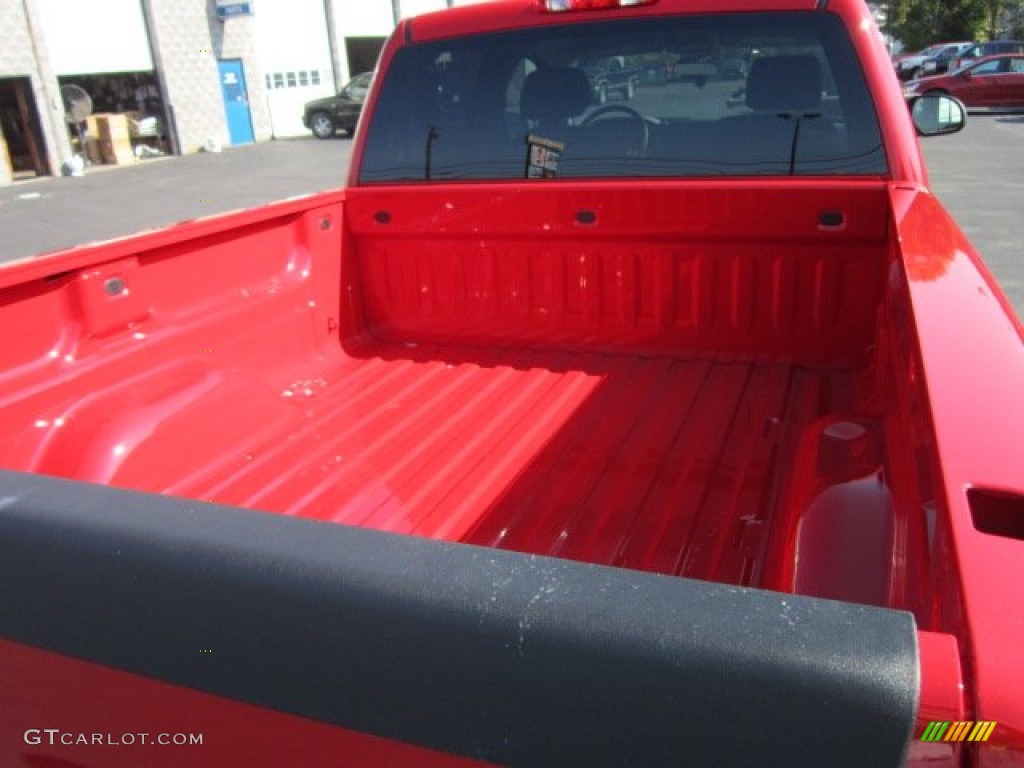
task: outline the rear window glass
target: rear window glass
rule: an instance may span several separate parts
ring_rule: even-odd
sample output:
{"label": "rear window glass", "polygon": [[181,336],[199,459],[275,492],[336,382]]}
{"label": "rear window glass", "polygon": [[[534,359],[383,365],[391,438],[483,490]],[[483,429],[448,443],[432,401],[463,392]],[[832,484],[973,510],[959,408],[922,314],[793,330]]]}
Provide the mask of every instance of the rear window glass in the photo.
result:
{"label": "rear window glass", "polygon": [[468,180],[775,175],[881,175],[887,171],[877,119],[858,62],[841,21],[827,13],[803,12],[590,21],[421,44],[403,48],[389,68],[369,130],[360,176],[361,183]]}

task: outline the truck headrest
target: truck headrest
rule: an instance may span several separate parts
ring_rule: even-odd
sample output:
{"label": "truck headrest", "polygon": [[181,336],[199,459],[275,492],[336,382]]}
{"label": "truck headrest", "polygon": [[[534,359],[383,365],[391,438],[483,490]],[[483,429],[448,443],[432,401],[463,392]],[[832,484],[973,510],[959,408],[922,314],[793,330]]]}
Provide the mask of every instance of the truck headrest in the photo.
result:
{"label": "truck headrest", "polygon": [[757,59],[752,66],[746,83],[746,105],[756,111],[787,111],[812,109],[820,104],[823,85],[823,76],[820,62],[814,55],[792,55]]}
{"label": "truck headrest", "polygon": [[544,122],[555,121],[565,121],[582,113],[591,101],[590,85],[586,75],[582,70],[571,68],[552,67],[538,70],[529,75],[524,82],[520,104],[521,116],[526,119]]}

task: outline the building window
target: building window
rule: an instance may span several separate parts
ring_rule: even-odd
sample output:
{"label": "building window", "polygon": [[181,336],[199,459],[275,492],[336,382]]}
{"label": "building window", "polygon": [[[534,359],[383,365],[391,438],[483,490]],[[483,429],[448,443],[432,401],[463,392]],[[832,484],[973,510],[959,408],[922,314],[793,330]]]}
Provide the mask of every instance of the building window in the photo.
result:
{"label": "building window", "polygon": [[296,87],[296,72],[287,72],[286,75],[287,83],[287,87],[292,88]]}
{"label": "building window", "polygon": [[270,74],[266,74],[268,75],[265,75],[266,86],[268,90],[273,88],[272,81]]}
{"label": "building window", "polygon": [[274,73],[273,77],[274,83],[274,88],[284,88],[284,79],[282,73]]}
{"label": "building window", "polygon": [[320,85],[320,74],[318,70],[312,70],[310,73],[310,79],[311,85]]}
{"label": "building window", "polygon": [[308,75],[308,71],[300,71],[298,74],[299,85],[304,87],[309,85]]}

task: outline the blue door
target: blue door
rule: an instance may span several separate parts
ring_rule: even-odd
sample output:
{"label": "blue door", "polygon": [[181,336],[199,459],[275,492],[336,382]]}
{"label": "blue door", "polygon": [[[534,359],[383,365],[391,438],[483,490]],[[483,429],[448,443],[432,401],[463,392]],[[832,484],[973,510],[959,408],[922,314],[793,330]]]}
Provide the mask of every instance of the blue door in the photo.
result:
{"label": "blue door", "polygon": [[220,80],[231,144],[236,145],[254,142],[254,136],[242,62],[237,59],[218,61]]}

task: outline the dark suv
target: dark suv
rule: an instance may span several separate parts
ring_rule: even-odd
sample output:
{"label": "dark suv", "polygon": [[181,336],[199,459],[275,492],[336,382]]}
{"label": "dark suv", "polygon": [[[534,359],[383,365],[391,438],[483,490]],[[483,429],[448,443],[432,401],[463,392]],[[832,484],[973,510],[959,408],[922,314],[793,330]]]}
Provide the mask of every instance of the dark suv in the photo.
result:
{"label": "dark suv", "polygon": [[303,124],[312,131],[317,138],[324,139],[332,137],[339,129],[352,135],[357,124],[373,73],[367,72],[356,76],[335,96],[318,99],[304,105]]}
{"label": "dark suv", "polygon": [[926,57],[920,65],[918,70],[913,74],[911,80],[919,77],[936,75],[945,73],[949,71],[951,62],[955,61],[966,51],[974,46],[974,42],[958,42],[949,44]]}
{"label": "dark suv", "polygon": [[1017,53],[1024,53],[1024,41],[1008,40],[999,40],[980,43],[974,45],[964,51],[950,62],[949,71],[951,72],[968,63],[980,58],[998,54]]}

